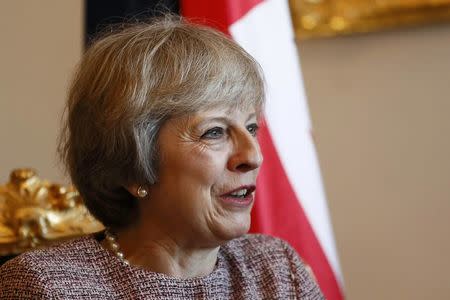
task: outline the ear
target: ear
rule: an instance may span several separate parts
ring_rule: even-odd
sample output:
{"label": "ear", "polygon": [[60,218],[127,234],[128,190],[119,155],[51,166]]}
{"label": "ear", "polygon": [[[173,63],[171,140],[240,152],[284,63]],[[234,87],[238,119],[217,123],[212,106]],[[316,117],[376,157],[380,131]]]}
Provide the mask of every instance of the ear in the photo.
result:
{"label": "ear", "polygon": [[123,187],[125,188],[125,189],[136,198],[139,198],[138,192],[139,186],[138,184],[131,184]]}

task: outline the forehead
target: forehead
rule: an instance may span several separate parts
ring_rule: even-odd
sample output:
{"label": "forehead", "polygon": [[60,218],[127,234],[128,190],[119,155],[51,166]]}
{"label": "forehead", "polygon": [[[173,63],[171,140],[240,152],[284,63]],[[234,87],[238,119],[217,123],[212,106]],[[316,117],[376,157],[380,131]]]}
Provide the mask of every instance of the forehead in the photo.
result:
{"label": "forehead", "polygon": [[192,113],[188,113],[167,119],[165,125],[169,127],[174,126],[179,129],[177,130],[184,129],[188,130],[191,128],[201,124],[208,123],[208,121],[216,121],[214,120],[223,121],[229,123],[241,123],[253,120],[258,121],[260,113],[258,109],[253,106],[240,107],[218,106],[217,107],[209,108],[197,111]]}
{"label": "forehead", "polygon": [[192,114],[188,115],[188,118],[193,121],[201,121],[201,120],[218,118],[227,119],[244,119],[246,120],[250,118],[259,118],[260,109],[252,105],[247,105],[245,106],[218,106],[198,111]]}
{"label": "forehead", "polygon": [[224,101],[212,103],[208,106],[199,109],[194,111],[193,115],[205,116],[219,114],[233,115],[240,114],[255,114],[259,118],[263,108],[262,103],[257,102],[253,101],[239,100],[232,101]]}

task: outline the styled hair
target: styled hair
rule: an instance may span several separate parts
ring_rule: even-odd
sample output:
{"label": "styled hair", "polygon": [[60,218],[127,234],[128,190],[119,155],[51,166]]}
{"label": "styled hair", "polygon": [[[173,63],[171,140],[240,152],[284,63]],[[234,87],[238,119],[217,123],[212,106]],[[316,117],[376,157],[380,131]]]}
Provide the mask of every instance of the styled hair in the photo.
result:
{"label": "styled hair", "polygon": [[123,187],[130,184],[147,185],[154,183],[158,176],[158,133],[163,123],[171,117],[184,115],[219,106],[254,107],[260,113],[265,100],[262,73],[258,64],[249,54],[226,36],[210,28],[188,23],[171,15],[149,23],[142,23],[124,26],[119,30],[108,34],[95,41],[82,57],[75,74],[69,91],[64,123],[60,137],[58,150],[70,176],[92,214],[106,226],[117,229],[128,226],[139,216],[138,201]]}

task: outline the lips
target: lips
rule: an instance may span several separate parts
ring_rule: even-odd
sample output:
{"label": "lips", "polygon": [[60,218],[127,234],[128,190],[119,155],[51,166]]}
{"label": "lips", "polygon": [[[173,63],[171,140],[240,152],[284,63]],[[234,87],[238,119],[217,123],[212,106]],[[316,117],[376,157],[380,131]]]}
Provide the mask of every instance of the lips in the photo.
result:
{"label": "lips", "polygon": [[256,187],[253,185],[247,185],[245,186],[241,186],[228,192],[221,195],[220,197],[223,202],[232,206],[241,208],[250,206],[253,202],[254,198],[253,193],[254,192]]}

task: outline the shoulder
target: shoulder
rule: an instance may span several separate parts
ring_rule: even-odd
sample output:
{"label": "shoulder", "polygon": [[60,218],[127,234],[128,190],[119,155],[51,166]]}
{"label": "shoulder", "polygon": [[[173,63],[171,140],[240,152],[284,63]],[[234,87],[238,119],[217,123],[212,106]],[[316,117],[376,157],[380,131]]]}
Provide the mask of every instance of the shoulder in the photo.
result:
{"label": "shoulder", "polygon": [[34,266],[34,262],[28,258],[28,255],[24,254],[11,260],[10,260],[0,267],[0,298],[13,299],[21,299],[44,298],[46,289],[45,284],[45,275],[40,272],[39,269]]}
{"label": "shoulder", "polygon": [[45,297],[55,281],[64,280],[68,274],[85,267],[88,261],[86,255],[90,253],[89,249],[95,241],[91,241],[92,237],[83,237],[78,239],[70,240],[59,245],[43,249],[39,249],[27,252],[7,262],[0,267],[0,298],[10,298],[14,299],[19,298],[40,298]]}
{"label": "shoulder", "polygon": [[7,262],[5,267],[12,265],[21,264],[40,271],[51,270],[49,269],[56,270],[63,265],[72,268],[78,265],[83,265],[89,261],[89,256],[98,252],[98,247],[96,247],[96,242],[92,236],[85,236],[83,237],[74,239],[63,242],[55,246],[33,250],[22,254],[19,256]]}
{"label": "shoulder", "polygon": [[228,269],[233,273],[239,272],[242,277],[253,277],[252,280],[262,281],[266,281],[268,276],[273,279],[278,278],[282,278],[282,280],[289,280],[291,266],[291,260],[286,251],[286,243],[280,239],[265,235],[259,234],[248,234],[229,242],[221,248],[221,254]]}
{"label": "shoulder", "polygon": [[293,248],[286,242],[281,239],[261,234],[250,234],[231,241],[223,247],[223,253],[231,270],[238,270],[243,273],[242,275],[247,278],[251,276],[252,280],[256,280],[257,284],[264,286],[265,288],[270,287],[269,292],[279,291],[279,295],[283,295],[290,299],[294,294],[297,299],[324,299],[322,294],[314,279],[311,276],[306,266]]}
{"label": "shoulder", "polygon": [[273,255],[280,256],[285,256],[291,254],[292,251],[294,251],[289,244],[281,239],[266,235],[260,234],[248,234],[241,237],[233,240],[229,242],[224,246],[224,250],[229,251],[236,253],[236,252],[244,254],[248,257],[251,257],[264,255],[273,256]]}
{"label": "shoulder", "polygon": [[234,265],[240,266],[246,270],[254,274],[265,274],[268,272],[277,274],[281,276],[290,275],[295,251],[284,241],[278,238],[260,234],[249,234],[229,242],[223,247],[222,252],[226,260],[227,260]]}

